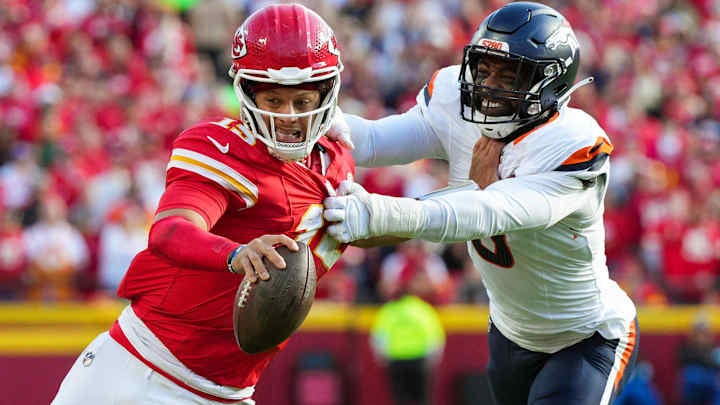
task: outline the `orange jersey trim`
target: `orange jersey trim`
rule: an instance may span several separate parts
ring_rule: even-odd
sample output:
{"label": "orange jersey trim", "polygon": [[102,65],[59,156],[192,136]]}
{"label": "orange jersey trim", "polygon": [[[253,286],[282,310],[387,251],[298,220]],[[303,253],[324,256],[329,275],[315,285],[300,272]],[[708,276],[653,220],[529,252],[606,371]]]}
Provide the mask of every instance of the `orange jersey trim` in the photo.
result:
{"label": "orange jersey trim", "polygon": [[559,112],[556,112],[550,119],[541,125],[538,126],[520,136],[513,141],[514,146],[515,145],[517,144],[529,135],[533,133],[539,129],[547,125],[556,120],[559,116]]}
{"label": "orange jersey trim", "polygon": [[611,154],[614,148],[612,144],[608,140],[603,137],[598,137],[594,145],[579,149],[575,152],[562,163],[562,165],[570,165],[592,161],[595,158],[602,153],[609,155]]}
{"label": "orange jersey trim", "polygon": [[428,84],[428,93],[430,97],[432,97],[434,89],[434,83],[440,71],[441,70],[436,70],[432,76]]}

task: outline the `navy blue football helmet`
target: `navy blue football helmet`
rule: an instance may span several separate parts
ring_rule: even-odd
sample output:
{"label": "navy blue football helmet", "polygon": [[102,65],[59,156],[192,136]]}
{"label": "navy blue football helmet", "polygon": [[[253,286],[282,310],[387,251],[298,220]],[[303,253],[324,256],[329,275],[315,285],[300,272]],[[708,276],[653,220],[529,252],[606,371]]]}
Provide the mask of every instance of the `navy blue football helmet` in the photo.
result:
{"label": "navy blue football helmet", "polygon": [[573,86],[580,61],[579,44],[567,20],[557,11],[550,7],[532,2],[515,2],[507,5],[490,14],[480,25],[469,44],[465,47],[459,79],[461,95],[461,116],[463,120],[479,124],[484,135],[491,138],[505,140],[548,120],[569,98],[570,93],[580,86],[592,82],[592,77]]}

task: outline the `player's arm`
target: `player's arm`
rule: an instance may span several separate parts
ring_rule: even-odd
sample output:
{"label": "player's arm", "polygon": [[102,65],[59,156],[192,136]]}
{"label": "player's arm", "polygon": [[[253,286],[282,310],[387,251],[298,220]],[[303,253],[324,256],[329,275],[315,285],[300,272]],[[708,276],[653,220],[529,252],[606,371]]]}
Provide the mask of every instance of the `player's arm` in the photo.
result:
{"label": "player's arm", "polygon": [[[357,240],[351,243],[352,246],[363,248],[368,248],[372,247],[396,245],[412,239],[413,238],[388,235],[380,236]],[[464,190],[476,190],[476,185],[471,183],[468,183],[458,186],[445,187],[416,198],[419,200],[424,200],[435,197]]]}
{"label": "player's arm", "polygon": [[458,192],[425,201],[422,210],[422,221],[420,234],[423,239],[451,242],[471,240],[521,230],[547,228],[579,210],[598,206],[598,187],[587,188],[584,182],[566,173],[550,172],[498,181],[490,185],[484,190]]}
{"label": "player's arm", "polygon": [[402,243],[411,239],[406,237],[388,236],[379,236],[371,238],[358,240],[351,243],[352,246],[363,248],[367,248],[383,246],[387,246],[396,245]]}
{"label": "player's arm", "polygon": [[229,202],[227,191],[202,182],[189,180],[181,180],[170,183],[160,201],[158,210],[150,230],[148,245],[149,250],[166,258],[179,266],[202,270],[243,272],[253,281],[258,277],[265,279],[269,277],[261,258],[266,257],[278,268],[284,268],[285,264],[283,258],[274,250],[274,245],[282,244],[297,251],[297,243],[285,235],[264,235],[251,241],[247,245],[243,245],[222,236],[209,232],[226,210]]}
{"label": "player's arm", "polygon": [[185,176],[185,179],[169,183],[159,202],[159,207],[150,229],[148,244],[149,250],[166,258],[179,266],[205,270],[226,271],[228,266],[225,261],[230,253],[241,244],[221,236],[213,234],[208,231],[222,215],[227,207],[229,198],[225,191],[201,182],[192,180],[192,176]]}
{"label": "player's arm", "polygon": [[365,167],[375,167],[410,163],[420,159],[429,158],[444,158],[445,152],[440,140],[428,122],[423,116],[420,108],[416,105],[408,111],[402,114],[393,115],[377,120],[369,120],[350,114],[344,114],[345,119],[350,130],[351,138],[356,148],[352,151],[357,166]]}
{"label": "player's arm", "polygon": [[333,132],[340,132],[340,139],[349,137],[354,145],[353,156],[358,166],[375,167],[410,163],[420,159],[428,158],[447,159],[447,152],[443,145],[451,124],[448,121],[447,112],[443,106],[459,94],[455,88],[457,73],[452,66],[437,71],[417,95],[415,105],[405,113],[393,115],[377,120],[366,120],[358,116],[337,114],[336,121],[328,136],[333,138],[338,136]]}
{"label": "player's arm", "polygon": [[[396,245],[412,239],[411,237],[406,237],[387,235],[382,236],[378,236],[365,239],[356,240],[350,245],[362,248],[368,248],[372,247]],[[459,186],[452,186],[439,189],[417,198],[417,200],[424,200],[435,197],[464,190],[476,190],[476,185],[471,183],[467,183]],[[346,185],[341,186],[345,187]]]}
{"label": "player's arm", "polygon": [[417,238],[441,242],[465,241],[525,229],[540,229],[549,227],[576,211],[599,206],[600,182],[588,187],[586,182],[568,173],[551,172],[496,181],[484,190],[462,189],[433,196],[424,200],[383,196],[368,193],[358,185],[354,185],[350,194],[342,197],[331,197],[326,200],[325,218],[335,223],[328,228],[329,233],[342,242],[384,235]]}

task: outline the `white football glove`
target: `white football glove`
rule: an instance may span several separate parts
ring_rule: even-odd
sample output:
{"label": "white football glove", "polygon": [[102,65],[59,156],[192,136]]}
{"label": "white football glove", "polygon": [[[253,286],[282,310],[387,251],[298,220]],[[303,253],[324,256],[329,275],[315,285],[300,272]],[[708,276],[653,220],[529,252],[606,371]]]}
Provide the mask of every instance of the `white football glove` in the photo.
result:
{"label": "white football glove", "polygon": [[411,237],[424,228],[425,219],[422,202],[409,198],[391,197],[367,192],[362,186],[351,181],[343,181],[338,188],[338,195],[329,197],[324,200],[324,217],[327,221],[336,222],[328,227],[328,233],[337,240],[344,243],[386,235],[406,237]]}
{"label": "white football glove", "polygon": [[370,217],[369,202],[370,194],[360,185],[350,180],[342,181],[337,191],[337,196],[328,197],[324,201],[325,210],[323,215],[326,221],[335,222],[328,227],[327,231],[332,237],[341,242],[346,243],[361,239],[366,239],[370,233],[369,228]]}
{"label": "white football glove", "polygon": [[330,129],[326,132],[325,136],[334,141],[342,143],[352,150],[356,148],[355,147],[351,139],[351,130],[345,119],[342,111],[339,106],[335,106],[335,112]]}

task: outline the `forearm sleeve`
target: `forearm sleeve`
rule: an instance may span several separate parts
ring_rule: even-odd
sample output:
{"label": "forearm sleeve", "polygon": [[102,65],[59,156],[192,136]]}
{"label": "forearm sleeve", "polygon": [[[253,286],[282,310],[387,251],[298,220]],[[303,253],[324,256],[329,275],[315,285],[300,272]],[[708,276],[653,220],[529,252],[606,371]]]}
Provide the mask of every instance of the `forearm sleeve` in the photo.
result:
{"label": "forearm sleeve", "polygon": [[584,189],[581,182],[577,179],[563,174],[552,173],[507,179],[493,184],[484,190],[463,190],[432,197],[422,201],[405,198],[374,202],[371,208],[371,215],[383,211],[382,215],[372,221],[371,230],[373,234],[388,234],[398,236],[407,236],[439,242],[457,242],[492,236],[523,229],[547,228],[574,212],[591,204],[597,205],[595,198],[597,194],[594,189]]}
{"label": "forearm sleeve", "polygon": [[[209,232],[197,226],[185,218],[178,216],[169,216],[155,222],[150,229],[148,247],[150,251],[166,258],[179,266],[197,269],[222,271],[227,270],[227,258],[230,252],[240,245],[232,240]],[[213,227],[226,210],[229,203],[226,191],[214,186],[193,174],[188,173],[181,179],[175,180],[169,184],[159,202],[157,213],[179,208],[191,210],[201,216],[204,220],[208,230]]]}
{"label": "forearm sleeve", "polygon": [[241,245],[230,239],[205,231],[186,219],[178,216],[170,216],[154,223],[150,229],[148,247],[151,252],[163,256],[178,266],[196,269],[215,271],[227,271],[227,259],[230,253]]}
{"label": "forearm sleeve", "polygon": [[420,159],[429,158],[445,159],[445,151],[440,140],[426,120],[421,116],[419,108],[416,106],[405,113],[391,116],[376,120],[369,120],[350,114],[344,114],[351,131],[351,137],[354,144],[353,156],[357,165],[364,167],[376,167],[410,163]]}

